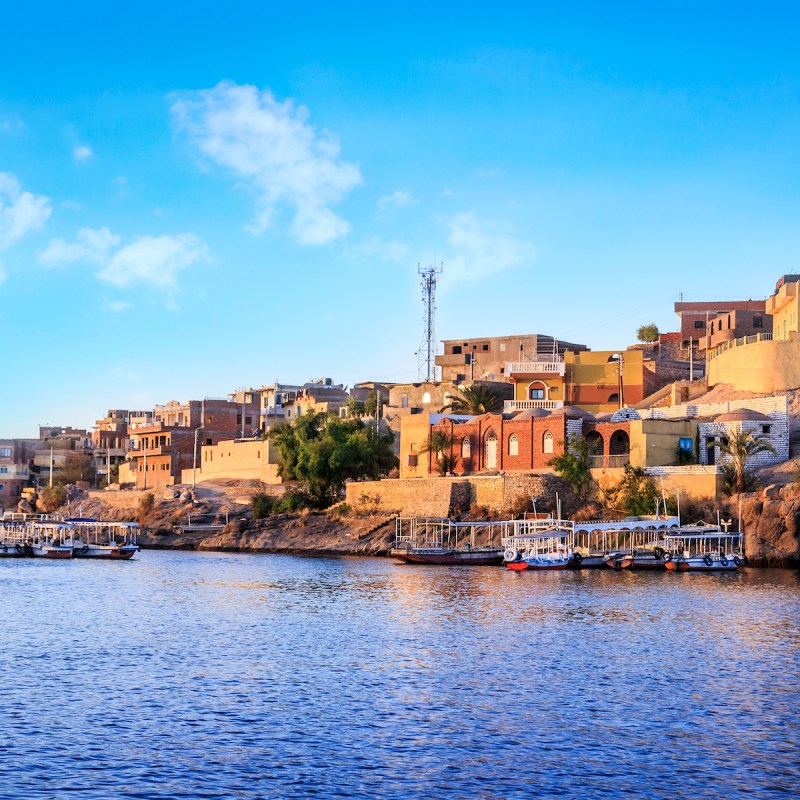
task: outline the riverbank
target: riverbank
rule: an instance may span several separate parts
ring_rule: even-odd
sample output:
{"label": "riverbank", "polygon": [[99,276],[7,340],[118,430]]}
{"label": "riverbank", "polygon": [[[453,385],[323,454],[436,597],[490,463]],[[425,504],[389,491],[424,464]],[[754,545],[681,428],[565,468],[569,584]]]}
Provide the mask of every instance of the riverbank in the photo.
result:
{"label": "riverbank", "polygon": [[[144,528],[139,542],[144,548],[235,552],[285,553],[313,555],[354,555],[387,556],[394,541],[395,515],[384,513],[338,515],[335,511],[277,515],[260,520],[253,519],[248,499],[254,488],[242,485],[206,486],[199,487],[193,503],[179,492],[167,491],[154,496],[151,508],[144,510],[139,506],[146,493],[128,492],[72,492],[70,513],[112,520],[138,520]],[[800,567],[800,483],[774,484],[742,498],[742,516],[745,549],[751,565],[769,567]],[[739,505],[732,500],[720,510],[723,518],[737,519]]]}

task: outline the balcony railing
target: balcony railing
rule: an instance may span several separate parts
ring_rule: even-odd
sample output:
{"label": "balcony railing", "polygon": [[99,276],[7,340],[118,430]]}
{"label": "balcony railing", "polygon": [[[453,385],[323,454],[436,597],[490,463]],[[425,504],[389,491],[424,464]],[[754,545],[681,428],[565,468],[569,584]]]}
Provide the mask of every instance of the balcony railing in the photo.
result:
{"label": "balcony railing", "polygon": [[563,407],[563,401],[553,400],[510,400],[504,401],[504,412],[520,411],[534,409],[554,410]]}
{"label": "balcony railing", "polygon": [[506,362],[505,367],[505,375],[518,374],[543,374],[541,373],[565,375],[565,365],[563,361],[524,361],[520,362]]}
{"label": "balcony railing", "polygon": [[607,455],[599,454],[590,456],[591,464],[591,468],[608,468],[623,467],[630,462],[630,453],[622,454]]}

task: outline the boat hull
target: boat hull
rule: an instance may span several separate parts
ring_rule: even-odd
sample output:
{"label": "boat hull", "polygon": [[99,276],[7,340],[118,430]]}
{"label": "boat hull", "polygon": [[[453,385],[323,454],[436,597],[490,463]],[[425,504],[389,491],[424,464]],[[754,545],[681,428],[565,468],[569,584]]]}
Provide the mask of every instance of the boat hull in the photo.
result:
{"label": "boat hull", "polygon": [[523,560],[521,561],[507,562],[506,567],[511,570],[516,571],[531,570],[540,571],[565,570],[569,564],[569,560],[565,560],[549,563],[539,563]]}
{"label": "boat hull", "polygon": [[428,551],[409,549],[394,549],[390,552],[392,557],[409,564],[481,566],[500,566],[503,560],[502,553],[498,550],[452,550]]}
{"label": "boat hull", "polygon": [[73,557],[81,559],[122,560],[130,560],[138,551],[139,547],[118,547],[87,545],[89,546],[74,549],[73,553]]}
{"label": "boat hull", "polygon": [[677,572],[686,572],[690,571],[701,572],[730,572],[737,571],[740,566],[730,559],[726,565],[717,559],[713,559],[710,565],[702,558],[689,558],[689,559],[677,561],[670,560],[664,565],[668,571]]}

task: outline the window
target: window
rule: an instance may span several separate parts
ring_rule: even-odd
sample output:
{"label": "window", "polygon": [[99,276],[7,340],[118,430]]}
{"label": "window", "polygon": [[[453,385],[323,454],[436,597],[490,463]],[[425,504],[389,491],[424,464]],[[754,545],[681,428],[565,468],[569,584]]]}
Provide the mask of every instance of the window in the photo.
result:
{"label": "window", "polygon": [[466,380],[466,374],[462,373],[457,373],[455,377],[455,382],[461,382]]}
{"label": "window", "polygon": [[611,403],[618,403],[619,401],[619,394],[617,393],[613,393],[609,395],[608,402]]}
{"label": "window", "polygon": [[236,421],[237,424],[241,424],[242,419],[242,415],[241,414],[237,414]]}
{"label": "window", "polygon": [[0,466],[0,473],[4,474],[8,474],[9,471],[7,466]]}
{"label": "window", "polygon": [[213,423],[213,416],[207,416],[206,420],[206,424],[210,424],[209,425]]}
{"label": "window", "polygon": [[763,318],[759,316],[754,316],[753,321],[753,328],[763,328]]}
{"label": "window", "polygon": [[408,395],[404,393],[403,398],[400,402],[400,405],[404,408],[408,408]]}
{"label": "window", "polygon": [[431,396],[429,392],[425,392],[423,395],[422,400],[423,404],[430,404],[431,400]]}
{"label": "window", "polygon": [[531,400],[544,400],[544,389],[540,388],[531,388],[529,394]]}
{"label": "window", "polygon": [[694,323],[694,328],[700,330],[704,329],[705,327],[705,322],[702,320],[695,320]]}
{"label": "window", "polygon": [[771,432],[771,425],[769,424],[765,424],[761,426],[762,430],[762,434],[770,434]]}
{"label": "window", "polygon": [[12,451],[11,453],[11,448],[5,447],[1,448],[0,449],[0,457],[9,458],[11,457]]}
{"label": "window", "polygon": [[482,345],[482,350],[485,351],[489,351],[490,347],[491,346],[487,343],[486,343]]}
{"label": "window", "polygon": [[252,417],[250,416],[246,416],[245,419],[245,424],[247,425],[251,425],[252,423]]}
{"label": "window", "polygon": [[461,456],[465,459],[470,458],[471,454],[471,443],[470,438],[466,437],[462,440],[461,447]]}
{"label": "window", "polygon": [[553,434],[549,431],[544,433],[543,440],[543,452],[547,454],[548,453],[553,453],[554,441]]}
{"label": "window", "polygon": [[452,354],[462,354],[462,347],[458,345],[454,345],[453,347],[452,345]]}
{"label": "window", "polygon": [[517,435],[513,435],[509,438],[508,447],[508,456],[517,456],[519,453],[519,444]]}
{"label": "window", "polygon": [[679,446],[680,450],[690,453],[694,452],[693,451],[693,442],[691,437],[679,437]]}
{"label": "window", "polygon": [[501,352],[505,352],[506,348],[506,343],[499,343],[499,351]]}
{"label": "window", "polygon": [[206,444],[210,446],[211,444],[212,446],[213,442],[212,438],[207,438],[206,440]]}

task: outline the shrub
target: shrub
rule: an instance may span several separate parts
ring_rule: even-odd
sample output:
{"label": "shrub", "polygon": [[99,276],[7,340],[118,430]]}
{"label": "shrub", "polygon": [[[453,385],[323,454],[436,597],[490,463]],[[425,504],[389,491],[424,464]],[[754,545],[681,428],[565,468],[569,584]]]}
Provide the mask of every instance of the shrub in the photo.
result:
{"label": "shrub", "polygon": [[251,499],[253,519],[257,520],[266,518],[272,514],[277,500],[272,496],[264,492],[258,492],[252,495]]}
{"label": "shrub", "polygon": [[40,491],[39,503],[45,513],[51,513],[55,511],[66,502],[66,491],[62,484],[57,484],[52,487],[46,487]]}
{"label": "shrub", "polygon": [[144,522],[144,520],[153,509],[155,504],[155,498],[153,492],[148,492],[139,500],[138,507],[138,515],[140,524]]}

